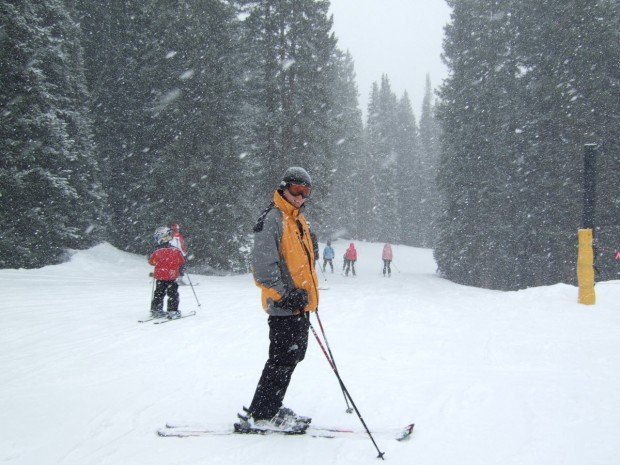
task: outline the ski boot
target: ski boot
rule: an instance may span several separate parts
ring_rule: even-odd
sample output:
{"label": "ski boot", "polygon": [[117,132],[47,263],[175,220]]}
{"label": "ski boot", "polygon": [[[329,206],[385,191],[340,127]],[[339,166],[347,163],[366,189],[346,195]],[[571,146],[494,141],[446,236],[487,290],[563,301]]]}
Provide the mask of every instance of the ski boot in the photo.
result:
{"label": "ski boot", "polygon": [[239,422],[234,424],[234,430],[236,433],[249,434],[269,434],[276,433],[288,435],[293,435],[304,434],[309,424],[299,423],[290,418],[283,417],[278,414],[274,415],[271,419],[255,419],[250,415],[245,416],[238,413]]}
{"label": "ski boot", "polygon": [[181,312],[177,310],[173,310],[175,311],[168,311],[167,314],[167,318],[170,319],[177,319],[182,317]]}
{"label": "ski boot", "polygon": [[165,311],[156,309],[151,309],[150,316],[155,319],[161,318],[165,318],[169,315]]}
{"label": "ski boot", "polygon": [[304,416],[299,415],[289,408],[282,406],[276,415],[286,419],[294,421],[298,423],[303,424],[309,425],[312,420],[310,417]]}

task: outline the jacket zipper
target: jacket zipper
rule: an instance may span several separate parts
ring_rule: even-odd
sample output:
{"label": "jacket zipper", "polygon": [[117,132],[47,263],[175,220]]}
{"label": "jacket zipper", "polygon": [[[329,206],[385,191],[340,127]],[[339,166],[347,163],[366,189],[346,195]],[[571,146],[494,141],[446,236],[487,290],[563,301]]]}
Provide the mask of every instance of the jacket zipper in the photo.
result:
{"label": "jacket zipper", "polygon": [[315,286],[315,294],[317,302],[317,308],[318,306],[318,284],[315,280],[312,272],[314,268],[310,254],[302,238],[303,227],[300,222],[296,220],[300,233],[298,234],[298,238],[306,254],[311,271],[311,275]]}

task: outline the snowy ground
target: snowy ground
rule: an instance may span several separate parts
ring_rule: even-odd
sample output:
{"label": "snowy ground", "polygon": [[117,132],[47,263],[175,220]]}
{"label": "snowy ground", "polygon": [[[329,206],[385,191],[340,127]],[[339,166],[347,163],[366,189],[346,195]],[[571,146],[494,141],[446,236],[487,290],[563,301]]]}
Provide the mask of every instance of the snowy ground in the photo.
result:
{"label": "snowy ground", "polygon": [[[337,273],[318,276],[328,289],[321,294],[321,317],[345,384],[371,429],[391,428],[415,421],[417,429],[411,441],[400,443],[383,436],[376,439],[390,464],[490,465],[535,464],[613,465],[620,462],[620,280],[597,285],[597,306],[578,306],[576,287],[558,285],[515,292],[498,292],[455,285],[436,276],[431,251],[395,246],[395,270],[391,279],[381,277],[380,244],[359,244],[358,277],[346,278]],[[259,292],[248,275],[232,277],[193,276],[201,306],[198,316],[162,325],[136,323],[147,315],[151,286],[144,258],[122,253],[105,244],[76,254],[70,263],[33,270],[0,270],[0,290],[6,301],[0,331],[0,463],[26,465],[226,464],[281,465],[378,464],[373,446],[367,438],[331,439],[241,436],[185,438],[159,438],[154,432],[167,421],[231,424],[242,405],[250,403],[268,348],[266,317],[259,305]],[[312,336],[306,360],[298,366],[285,403],[322,425],[359,426],[357,416],[346,414],[344,400],[333,373]],[[189,287],[181,288],[182,310],[194,310],[198,306]],[[348,243],[335,242],[336,256],[341,257]]]}

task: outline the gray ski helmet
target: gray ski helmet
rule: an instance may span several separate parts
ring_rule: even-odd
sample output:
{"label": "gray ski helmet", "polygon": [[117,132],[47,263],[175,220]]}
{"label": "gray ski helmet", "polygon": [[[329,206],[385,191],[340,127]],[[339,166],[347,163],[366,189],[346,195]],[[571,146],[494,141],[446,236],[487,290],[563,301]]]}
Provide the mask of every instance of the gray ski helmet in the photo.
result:
{"label": "gray ski helmet", "polygon": [[283,189],[290,184],[304,185],[310,188],[312,187],[312,181],[310,176],[305,169],[301,167],[294,166],[288,168],[285,172],[283,176],[282,180],[280,184],[280,188]]}
{"label": "gray ski helmet", "polygon": [[154,241],[158,244],[163,244],[171,241],[173,237],[173,233],[171,229],[165,226],[157,228],[154,233],[153,237]]}

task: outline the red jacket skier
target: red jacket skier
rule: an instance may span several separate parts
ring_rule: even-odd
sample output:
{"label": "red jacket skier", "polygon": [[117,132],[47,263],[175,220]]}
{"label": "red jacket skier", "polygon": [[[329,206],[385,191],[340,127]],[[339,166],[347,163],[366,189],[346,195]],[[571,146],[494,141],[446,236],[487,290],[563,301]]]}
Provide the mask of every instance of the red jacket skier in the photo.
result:
{"label": "red jacket skier", "polygon": [[[151,305],[151,315],[155,318],[163,317],[174,318],[179,318],[181,315],[178,309],[179,301],[178,285],[176,281],[180,274],[180,268],[185,262],[182,252],[178,249],[170,245],[173,235],[172,230],[166,227],[161,227],[156,230],[154,237],[155,240],[161,247],[154,251],[149,258],[148,263],[156,267],[153,275],[156,280],[156,284]],[[168,296],[167,312],[163,311],[164,296]]]}
{"label": "red jacket skier", "polygon": [[348,276],[349,270],[350,268],[352,271],[352,275],[354,276],[356,275],[355,266],[355,262],[357,259],[357,252],[353,243],[350,243],[349,247],[346,251],[344,255],[344,261],[343,268],[345,271],[345,276]]}
{"label": "red jacket skier", "polygon": [[154,275],[154,279],[162,281],[175,281],[180,275],[180,266],[186,262],[180,250],[170,246],[169,244],[165,244],[163,247],[156,250],[152,253],[149,259],[149,264],[155,266]]}
{"label": "red jacket skier", "polygon": [[357,259],[357,252],[355,248],[354,243],[350,243],[350,245],[346,251],[345,254],[345,259],[352,261],[356,261]]}

